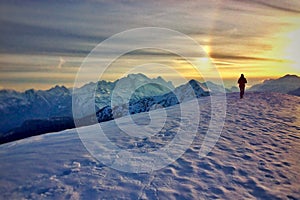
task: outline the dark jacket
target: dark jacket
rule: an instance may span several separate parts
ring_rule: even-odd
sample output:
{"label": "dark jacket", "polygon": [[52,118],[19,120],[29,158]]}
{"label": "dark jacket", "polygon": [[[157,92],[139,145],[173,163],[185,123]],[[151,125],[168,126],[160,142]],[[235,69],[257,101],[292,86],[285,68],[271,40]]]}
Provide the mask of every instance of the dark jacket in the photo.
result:
{"label": "dark jacket", "polygon": [[245,87],[245,85],[247,82],[246,78],[244,77],[240,77],[238,81],[240,87]]}

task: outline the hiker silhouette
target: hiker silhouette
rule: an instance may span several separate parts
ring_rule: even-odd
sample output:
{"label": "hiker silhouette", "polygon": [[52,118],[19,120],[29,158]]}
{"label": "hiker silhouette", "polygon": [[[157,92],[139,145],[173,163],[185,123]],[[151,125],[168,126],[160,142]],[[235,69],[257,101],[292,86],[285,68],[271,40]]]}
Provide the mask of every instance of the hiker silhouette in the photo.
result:
{"label": "hiker silhouette", "polygon": [[240,99],[242,99],[244,95],[245,88],[245,84],[247,83],[246,77],[245,79],[244,74],[241,74],[240,79],[239,77],[238,82],[240,90]]}

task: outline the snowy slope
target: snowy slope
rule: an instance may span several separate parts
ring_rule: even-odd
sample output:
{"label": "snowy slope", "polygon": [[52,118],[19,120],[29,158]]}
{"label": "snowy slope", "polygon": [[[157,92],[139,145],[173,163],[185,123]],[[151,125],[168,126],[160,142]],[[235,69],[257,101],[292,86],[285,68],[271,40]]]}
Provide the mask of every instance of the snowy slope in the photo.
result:
{"label": "snowy slope", "polygon": [[202,86],[200,87],[207,88],[211,94],[223,93],[226,92],[229,93],[234,91],[229,90],[231,89],[225,88],[225,92],[224,89],[224,86],[220,85],[217,84],[210,81],[206,81],[208,82],[204,82],[200,84]]}
{"label": "snowy slope", "polygon": [[300,86],[298,89],[291,91],[287,94],[289,94],[297,96],[300,96]]}
{"label": "snowy slope", "polygon": [[[300,199],[300,120],[299,116],[300,106],[300,98],[283,94],[247,93],[243,100],[239,100],[238,94],[228,94],[227,101],[227,113],[225,125],[217,144],[209,155],[204,158],[199,158],[198,153],[205,134],[208,128],[208,122],[210,118],[210,97],[204,97],[199,99],[201,122],[194,124],[195,108],[186,109],[187,115],[184,121],[197,126],[197,136],[184,154],[173,163],[162,169],[151,173],[142,173],[138,174],[121,172],[110,168],[97,161],[89,154],[80,141],[75,130],[70,130],[38,136],[6,144],[0,146],[1,163],[0,168],[0,199],[143,199]],[[103,127],[108,131],[110,139],[121,147],[125,147],[134,151],[142,151],[160,147],[174,137],[178,123],[178,110],[183,104],[188,105],[192,102],[186,102],[166,109],[169,114],[165,125],[165,129],[153,137],[147,139],[122,137],[114,121],[102,123]],[[142,113],[134,115],[137,123],[147,123],[149,119],[148,113]],[[87,132],[93,132],[97,125],[81,128]],[[152,111],[155,119],[160,120],[161,116]],[[130,117],[123,117],[124,124]],[[188,125],[181,130],[188,131]],[[217,102],[221,104],[225,102]]]}
{"label": "snowy slope", "polygon": [[265,80],[262,84],[258,84],[253,86],[248,90],[250,91],[271,92],[288,93],[291,91],[295,90],[300,87],[300,77],[296,75],[286,75],[278,79]]}

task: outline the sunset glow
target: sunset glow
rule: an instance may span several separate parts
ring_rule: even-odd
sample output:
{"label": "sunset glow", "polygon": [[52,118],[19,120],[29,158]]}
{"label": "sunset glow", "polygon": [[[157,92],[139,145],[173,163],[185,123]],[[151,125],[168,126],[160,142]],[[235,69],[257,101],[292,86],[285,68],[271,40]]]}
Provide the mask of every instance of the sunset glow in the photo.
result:
{"label": "sunset glow", "polygon": [[[195,40],[205,51],[209,57],[190,58],[196,60],[202,73],[210,77],[211,62],[217,68],[227,87],[236,85],[236,80],[240,73],[244,73],[252,85],[268,78],[277,78],[287,74],[294,74],[299,75],[300,61],[300,23],[300,3],[296,0],[271,1],[267,3],[261,0],[253,1],[248,0],[242,1],[229,0],[176,2],[163,1],[154,3],[146,1],[131,2],[115,1],[108,2],[96,1],[89,1],[85,4],[79,1],[70,2],[66,1],[51,3],[47,1],[1,1],[0,10],[1,35],[0,60],[0,88],[7,88],[19,90],[34,89],[46,89],[58,84],[72,87],[77,72],[83,60],[99,43],[120,32],[135,28],[148,27],[160,27],[174,30],[183,33]],[[166,70],[169,66],[188,79],[194,79],[201,80],[201,74],[192,66],[183,59],[169,53],[151,50],[145,53],[134,53],[115,62],[110,74],[106,74],[106,79],[112,81],[125,75],[130,67],[155,63],[161,68],[156,70],[163,73],[148,72],[153,77],[161,76],[167,80],[173,81],[175,85],[179,83],[176,78],[177,74]],[[122,45],[130,45],[131,41],[123,41],[115,46],[122,49]],[[185,46],[174,39],[174,45]],[[140,72],[146,72],[150,71],[144,67]],[[194,49],[189,49],[189,53],[193,53]]]}

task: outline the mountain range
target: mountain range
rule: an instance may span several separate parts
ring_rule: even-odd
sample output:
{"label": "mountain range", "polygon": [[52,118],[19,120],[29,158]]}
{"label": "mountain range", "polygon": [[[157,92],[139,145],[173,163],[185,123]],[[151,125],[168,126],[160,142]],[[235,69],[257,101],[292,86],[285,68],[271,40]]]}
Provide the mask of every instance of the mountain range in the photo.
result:
{"label": "mountain range", "polygon": [[[73,99],[82,109],[81,115],[76,119],[82,127],[83,126],[105,121],[131,114],[143,112],[163,107],[168,107],[201,96],[207,96],[211,93],[217,93],[222,91],[222,87],[211,82],[207,83],[202,83],[192,80],[185,84],[175,88],[172,83],[166,81],[160,77],[151,79],[142,74],[131,74],[114,82],[100,81],[96,83],[90,83],[78,88],[71,90],[63,86],[57,86],[45,91],[40,90],[36,91],[31,89],[24,92],[18,92],[11,90],[2,90],[0,93],[0,111],[5,114],[0,116],[0,143],[3,143],[35,135],[67,129],[75,127],[73,120],[72,109],[72,94],[74,94]],[[95,107],[97,119],[94,118],[95,114],[87,111],[88,101],[95,100]],[[128,104],[127,100],[122,98],[122,95],[132,92]],[[112,95],[114,95],[114,105],[111,104]],[[115,87],[119,87],[116,93]],[[207,88],[210,87],[211,91]]]}
{"label": "mountain range", "polygon": [[[125,77],[112,82],[102,80],[96,83],[89,83],[79,88],[72,90],[62,86],[56,86],[46,91],[30,89],[24,92],[19,92],[11,90],[1,90],[0,93],[0,124],[0,143],[3,143],[35,135],[63,130],[75,127],[72,112],[72,94],[78,94],[73,96],[75,102],[82,107],[82,111],[76,120],[76,125],[83,126],[110,120],[132,114],[143,112],[163,107],[167,107],[187,101],[196,97],[206,96],[224,91],[224,88],[211,82],[202,83],[192,80],[187,83],[175,88],[172,83],[166,81],[160,77],[151,79],[142,74],[131,74]],[[266,80],[261,84],[255,85],[249,89],[249,91],[270,92],[277,92],[286,93],[299,96],[300,78],[295,75],[287,75],[281,78],[273,80]],[[86,109],[90,100],[95,100],[96,119],[94,113]],[[122,98],[124,94],[132,92],[130,99]],[[230,89],[226,89],[226,92],[236,92],[237,88],[233,87]],[[112,94],[114,98],[112,102]]]}
{"label": "mountain range", "polygon": [[300,96],[299,89],[300,91],[300,77],[296,75],[289,75],[289,74],[277,79],[275,79],[265,80],[263,83],[252,86],[249,90],[249,91],[268,92],[275,92],[280,93],[291,94],[295,95]]}
{"label": "mountain range", "polygon": [[[126,92],[131,90],[137,84],[144,84],[144,86],[137,89],[135,93],[132,95],[132,99],[136,100],[150,96],[164,94],[175,88],[174,87],[171,82],[166,82],[161,78],[151,79],[141,74],[134,75],[128,75],[128,76],[113,82],[104,81],[100,81],[96,83],[90,83],[83,86],[81,88],[69,89],[63,86],[56,86],[48,90],[35,90],[31,89],[24,92],[19,92],[12,90],[0,90],[0,111],[3,115],[0,115],[0,133],[6,132],[13,128],[21,126],[24,121],[36,119],[47,119],[61,117],[72,117],[72,93],[80,94],[80,102],[82,105],[90,99],[95,99],[96,111],[108,105],[110,102],[111,93],[117,83],[121,81],[125,82],[126,81],[131,83],[126,85],[127,87],[122,91]],[[83,108],[82,118],[83,117],[92,113],[85,113]],[[152,84],[154,81],[157,85]],[[160,85],[160,87],[156,86]]]}

